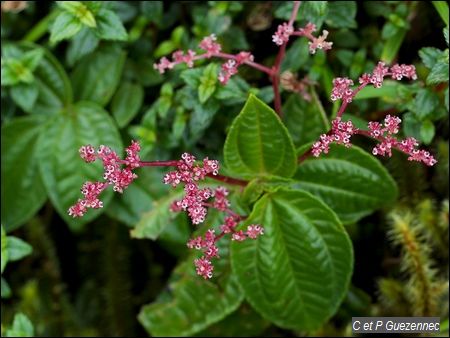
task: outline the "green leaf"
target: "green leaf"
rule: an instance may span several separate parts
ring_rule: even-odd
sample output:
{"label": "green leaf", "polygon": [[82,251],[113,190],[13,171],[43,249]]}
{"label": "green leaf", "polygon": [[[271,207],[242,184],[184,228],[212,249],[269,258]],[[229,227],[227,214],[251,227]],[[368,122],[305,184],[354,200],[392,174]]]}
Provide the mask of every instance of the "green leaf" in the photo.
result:
{"label": "green leaf", "polygon": [[310,56],[309,52],[308,43],[307,39],[297,39],[290,45],[282,62],[281,69],[282,73],[287,70],[294,72],[299,70],[304,67]]}
{"label": "green leaf", "polygon": [[439,98],[437,94],[428,89],[422,88],[424,89],[419,89],[415,98],[415,109],[416,115],[422,120],[430,116],[439,105]]}
{"label": "green leaf", "polygon": [[76,17],[82,23],[87,26],[92,28],[96,26],[96,22],[95,18],[93,14],[82,2],[76,1],[57,1],[58,6],[69,13]]}
{"label": "green leaf", "polygon": [[317,139],[322,134],[328,131],[329,125],[325,112],[314,90],[312,90],[312,98],[310,103],[297,94],[292,94],[283,106],[284,117],[284,121],[289,131],[295,145],[299,146]]}
{"label": "green leaf", "polygon": [[395,58],[406,35],[407,29],[401,28],[393,36],[386,40],[381,55],[381,60],[387,63],[388,64],[392,63]]}
{"label": "green leaf", "polygon": [[1,190],[1,220],[7,231],[11,231],[29,220],[42,206],[47,198],[44,186],[38,170],[37,156],[41,150],[37,144],[37,140],[42,130],[42,126],[44,122],[43,117],[35,115],[13,119],[10,123],[4,124],[1,131],[1,146],[2,150],[1,165],[1,175],[2,179]]}
{"label": "green leaf", "polygon": [[429,120],[426,120],[421,123],[420,135],[423,142],[423,143],[427,145],[430,144],[433,139],[435,135],[435,127],[433,123]]}
{"label": "green leaf", "polygon": [[156,105],[157,105],[158,114],[161,118],[165,118],[172,104],[173,96],[173,89],[172,85],[168,82],[162,85],[160,92],[160,97],[157,101]]}
{"label": "green leaf", "polygon": [[1,298],[4,299],[10,298],[12,294],[11,288],[10,287],[6,280],[2,277],[1,278]]}
{"label": "green leaf", "polygon": [[342,1],[338,2],[328,2],[328,14],[326,20],[327,25],[337,28],[356,28],[357,24],[355,19],[357,10],[357,6],[356,1]]}
{"label": "green leaf", "polygon": [[83,26],[80,20],[71,14],[65,12],[61,12],[56,19],[51,28],[50,40],[52,43],[56,43],[62,40],[71,38],[80,31]]}
{"label": "green leaf", "polygon": [[185,191],[181,190],[176,192],[171,193],[157,201],[154,201],[152,208],[148,212],[144,213],[134,229],[130,230],[131,237],[140,239],[145,238],[156,240],[164,229],[175,217],[177,215],[170,211],[170,206],[173,201],[180,199],[183,195]]}
{"label": "green leaf", "polygon": [[11,328],[6,330],[6,337],[33,337],[34,335],[34,328],[31,322],[28,318],[28,317],[21,313],[19,313],[15,315],[13,323]]}
{"label": "green leaf", "polygon": [[140,3],[140,8],[142,13],[146,18],[152,22],[154,22],[158,25],[160,24],[163,16],[163,1],[143,1],[141,2]]}
{"label": "green leaf", "polygon": [[99,41],[92,30],[85,27],[81,31],[77,33],[71,41],[66,51],[66,58],[68,65],[72,66],[76,63],[83,57],[88,54],[92,52],[98,47]]}
{"label": "green leaf", "polygon": [[224,148],[224,157],[227,168],[239,177],[252,177],[258,175],[270,174],[291,177],[295,171],[296,165],[296,158],[293,143],[286,128],[273,110],[260,100],[251,94],[241,112],[235,119],[231,127],[227,136]]}
{"label": "green leaf", "polygon": [[217,64],[209,64],[204,70],[202,75],[200,79],[200,84],[198,88],[198,95],[199,99],[202,104],[206,102],[216,90],[217,76],[217,71],[218,67]]}
{"label": "green leaf", "polygon": [[9,261],[15,261],[19,260],[28,255],[32,253],[32,246],[27,243],[19,238],[12,236],[8,236],[8,247]]}
{"label": "green leaf", "polygon": [[154,56],[157,58],[170,54],[172,52],[177,49],[177,46],[173,41],[169,40],[165,40],[167,41],[163,41],[157,48],[154,53]]}
{"label": "green leaf", "polygon": [[230,267],[228,259],[228,251],[229,241],[222,239],[218,244],[222,258],[215,263],[214,276],[212,280],[206,280],[195,274],[194,255],[190,255],[188,259],[177,267],[173,272],[166,290],[170,290],[163,293],[157,301],[143,307],[138,317],[140,322],[152,336],[176,337],[183,336],[191,336],[221,320],[237,309],[244,299],[243,294],[237,282],[236,276],[230,272]]}
{"label": "green leaf", "polygon": [[111,106],[111,110],[114,117],[119,127],[122,128],[128,125],[128,124],[134,117],[139,111],[143,103],[144,95],[144,90],[141,85],[128,82],[124,82],[119,88],[114,96],[112,100]]}
{"label": "green leaf", "polygon": [[44,50],[40,47],[37,48],[32,50],[24,53],[24,54],[20,59],[20,60],[25,67],[31,71],[33,71],[37,68],[44,56]]}
{"label": "green leaf", "polygon": [[447,60],[440,59],[433,67],[431,71],[426,80],[427,84],[435,84],[449,81],[449,73],[448,54],[447,56]]}
{"label": "green leaf", "polygon": [[433,4],[436,10],[439,14],[441,18],[448,27],[449,24],[449,11],[448,4],[444,1],[432,1]]}
{"label": "green leaf", "polygon": [[347,223],[355,222],[380,207],[391,205],[397,197],[397,188],[394,181],[387,171],[375,157],[355,146],[348,148],[341,146],[333,145],[328,154],[324,154],[317,158],[309,158],[300,165],[294,177],[298,182],[296,187],[306,190],[320,198],[338,215],[342,222]]}
{"label": "green leaf", "polygon": [[82,60],[76,67],[72,75],[72,81],[77,100],[89,100],[104,106],[108,103],[116,90],[120,80],[125,60],[125,52],[115,46],[109,45],[99,49]]}
{"label": "green leaf", "polygon": [[1,272],[2,274],[7,263],[9,258],[8,245],[8,238],[6,235],[6,233],[2,224],[1,229]]}
{"label": "green leaf", "polygon": [[448,86],[444,93],[445,101],[445,106],[448,112],[449,110],[449,89]]}
{"label": "green leaf", "polygon": [[449,46],[449,28],[448,26],[444,28],[443,31],[444,36],[447,46]]}
{"label": "green leaf", "polygon": [[279,327],[304,331],[311,331],[317,329],[333,315],[346,294],[353,268],[353,250],[348,236],[335,214],[322,202],[307,192],[282,189],[278,191],[266,194],[256,203],[250,216],[240,228],[252,223],[261,224],[266,232],[257,239],[231,243],[231,256],[232,266],[247,299],[256,311]]}
{"label": "green leaf", "polygon": [[112,189],[106,189],[100,197],[106,207],[96,210],[90,210],[81,218],[74,219],[68,215],[67,210],[81,198],[80,189],[84,182],[102,180],[103,170],[101,163],[85,163],[79,156],[78,148],[89,143],[94,146],[107,145],[121,156],[122,148],[121,138],[112,118],[99,105],[89,102],[80,102],[70,107],[63,113],[53,117],[47,124],[38,141],[39,157],[39,167],[48,193],[57,211],[73,230],[80,230],[82,226],[100,215],[107,206],[112,196]]}
{"label": "green leaf", "polygon": [[125,41],[128,39],[128,35],[119,17],[112,11],[105,8],[101,8],[96,16],[97,20],[97,28],[95,31],[98,37],[105,40],[112,40]]}
{"label": "green leaf", "polygon": [[4,75],[2,75],[2,85],[6,86],[9,85],[14,85],[18,83],[31,83],[35,80],[31,69],[27,67],[24,63],[19,60],[12,59],[8,59],[3,62],[2,74],[4,70],[7,73]]}
{"label": "green leaf", "polygon": [[220,107],[219,102],[211,100],[204,104],[198,103],[195,104],[194,109],[189,122],[189,126],[191,137],[191,142],[200,139],[207,127],[209,127],[214,117],[218,111]]}
{"label": "green leaf", "polygon": [[419,50],[419,55],[423,62],[427,68],[431,69],[442,56],[443,52],[437,48],[433,47],[426,47]]}
{"label": "green leaf", "polygon": [[17,84],[11,88],[11,97],[16,104],[22,108],[25,112],[31,113],[33,108],[35,104],[39,93],[39,89],[37,84],[34,82],[27,84]]}

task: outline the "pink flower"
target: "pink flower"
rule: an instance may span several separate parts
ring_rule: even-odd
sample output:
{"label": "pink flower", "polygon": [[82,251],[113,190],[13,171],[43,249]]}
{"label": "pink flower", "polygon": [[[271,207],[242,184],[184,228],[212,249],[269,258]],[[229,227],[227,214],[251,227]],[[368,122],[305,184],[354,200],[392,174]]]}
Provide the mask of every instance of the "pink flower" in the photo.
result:
{"label": "pink flower", "polygon": [[320,140],[314,143],[311,150],[314,157],[318,157],[322,152],[326,154],[329,152],[329,147],[331,143],[342,144],[349,148],[351,146],[350,137],[357,132],[357,128],[354,127],[352,121],[343,122],[340,117],[338,117],[332,121],[332,128],[329,134],[323,134],[320,136]]}
{"label": "pink flower", "polygon": [[154,69],[158,70],[160,74],[162,74],[164,73],[166,69],[171,69],[173,68],[175,64],[165,57],[164,57],[162,58],[161,58],[159,63],[155,63],[154,65]]}
{"label": "pink flower", "polygon": [[211,34],[210,36],[206,37],[200,42],[199,47],[200,48],[206,52],[205,55],[206,57],[210,57],[221,52],[221,45],[215,41],[217,40],[217,39],[215,34]]}
{"label": "pink flower", "polygon": [[280,46],[287,42],[288,42],[290,36],[294,31],[293,27],[287,23],[282,23],[284,24],[279,25],[277,30],[272,37],[273,42],[278,45]]}
{"label": "pink flower", "polygon": [[[104,173],[103,177],[106,182],[86,182],[81,189],[84,199],[79,199],[77,203],[68,209],[68,214],[73,217],[81,217],[87,212],[87,208],[102,208],[103,204],[98,198],[101,192],[110,185],[113,185],[113,190],[122,193],[134,179],[138,177],[132,170],[140,166],[140,158],[138,154],[140,150],[140,144],[132,140],[131,145],[126,149],[127,157],[122,161],[115,152],[106,146],[101,144],[96,153],[94,147],[90,145],[82,146],[79,151],[81,158],[88,162],[94,162],[98,157],[103,163]],[[121,166],[124,164],[125,166],[122,170]]]}
{"label": "pink flower", "polygon": [[249,238],[255,239],[259,236],[264,234],[264,230],[260,225],[256,224],[252,224],[247,227],[247,229],[246,233]]}
{"label": "pink flower", "polygon": [[232,240],[235,241],[243,241],[247,238],[245,234],[241,229],[240,231],[234,232],[232,235]]}
{"label": "pink flower", "polygon": [[396,80],[400,80],[404,77],[414,80],[418,79],[417,78],[415,67],[414,65],[406,65],[404,64],[400,65],[396,64],[390,68],[392,78]]}
{"label": "pink flower", "polygon": [[315,54],[316,50],[319,49],[325,50],[329,50],[332,48],[333,42],[329,42],[325,41],[329,33],[327,30],[323,30],[323,31],[322,35],[317,38],[314,37],[308,44],[309,45],[309,49],[311,54]]}
{"label": "pink flower", "polygon": [[338,77],[333,80],[333,87],[331,95],[331,101],[335,101],[339,99],[343,99],[344,102],[351,102],[353,98],[353,90],[349,87],[353,85],[353,81],[351,79]]}
{"label": "pink flower", "polygon": [[305,27],[298,30],[299,33],[307,37],[308,37],[312,36],[312,33],[316,31],[316,25],[310,22],[308,23],[307,23]]}
{"label": "pink flower", "polygon": [[382,84],[383,84],[384,78],[388,73],[389,72],[389,68],[385,66],[385,63],[380,61],[375,68],[370,78],[370,82],[372,83],[375,88],[381,88]]}
{"label": "pink flower", "polygon": [[198,259],[193,260],[195,261],[194,262],[196,269],[197,274],[201,276],[205,279],[209,279],[212,278],[213,270],[214,268],[210,261],[206,258],[202,257]]}

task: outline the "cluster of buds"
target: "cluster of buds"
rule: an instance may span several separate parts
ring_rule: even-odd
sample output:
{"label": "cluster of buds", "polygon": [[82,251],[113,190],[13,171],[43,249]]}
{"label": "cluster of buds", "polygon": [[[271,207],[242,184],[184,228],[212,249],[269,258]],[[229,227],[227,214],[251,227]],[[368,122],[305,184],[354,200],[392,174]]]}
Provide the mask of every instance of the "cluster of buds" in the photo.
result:
{"label": "cluster of buds", "polygon": [[68,214],[73,217],[81,217],[86,213],[88,208],[96,209],[103,207],[103,203],[98,198],[101,192],[111,184],[114,191],[122,193],[137,176],[132,170],[140,166],[140,159],[139,155],[140,147],[139,143],[132,141],[131,145],[126,150],[127,157],[122,161],[115,151],[106,146],[102,145],[97,150],[91,145],[82,146],[79,150],[80,156],[88,163],[94,162],[97,158],[103,162],[104,173],[103,178],[105,182],[87,182],[82,186],[81,191],[85,198],[78,200],[76,204],[69,208]]}
{"label": "cluster of buds", "polygon": [[[242,217],[236,214],[229,209],[230,203],[227,197],[229,193],[227,189],[219,186],[215,189],[205,188],[200,188],[198,182],[211,175],[214,176],[218,175],[219,167],[218,161],[204,158],[201,165],[196,164],[196,159],[192,154],[184,153],[181,159],[177,163],[177,170],[167,173],[164,177],[163,182],[176,187],[181,184],[184,184],[184,195],[182,199],[174,201],[171,205],[170,209],[175,212],[186,211],[194,224],[199,224],[204,222],[207,214],[207,208],[210,207],[218,210],[226,214],[225,221],[220,227],[221,233],[216,235],[214,229],[209,229],[206,233],[204,237],[198,237],[190,240],[187,244],[189,248],[203,250],[204,256],[195,260],[196,272],[205,279],[211,278],[214,267],[210,259],[219,257],[216,242],[226,234],[231,234],[232,240],[241,241],[247,238],[255,239],[263,233],[263,228],[259,225],[254,224],[248,226],[246,231],[236,231],[235,229]],[[211,198],[215,199],[212,201],[207,201]]]}
{"label": "cluster of buds", "polygon": [[351,147],[350,137],[358,131],[356,129],[351,121],[342,122],[340,117],[338,117],[332,121],[332,127],[329,133],[320,135],[320,140],[315,142],[312,147],[311,151],[314,157],[318,157],[322,152],[326,154],[329,152],[329,148],[331,143],[342,144],[347,147]]}
{"label": "cluster of buds", "polygon": [[323,30],[322,35],[316,37],[311,34],[317,30],[316,26],[312,23],[309,23],[304,27],[297,30],[294,30],[293,26],[288,23],[284,23],[278,26],[277,30],[272,37],[273,42],[279,46],[287,43],[291,35],[299,36],[303,36],[309,39],[309,50],[311,54],[315,54],[317,49],[320,49],[325,51],[331,49],[333,43],[326,41],[329,33],[327,30]]}
{"label": "cluster of buds", "polygon": [[308,78],[309,77],[305,77],[299,80],[295,74],[290,71],[286,71],[281,74],[280,79],[280,83],[283,89],[292,92],[297,93],[301,96],[307,101],[310,102],[312,98],[309,92],[308,93],[308,88],[315,83]]}
{"label": "cluster of buds", "polygon": [[331,94],[331,100],[334,101],[341,99],[346,103],[350,103],[359,90],[371,83],[376,88],[381,88],[385,77],[388,76],[395,80],[400,80],[404,77],[413,80],[417,79],[416,71],[414,65],[396,64],[389,68],[384,64],[386,63],[379,61],[371,74],[365,73],[359,79],[360,86],[356,89],[352,89],[351,87],[354,83],[351,79],[338,77],[333,80],[333,88]]}
{"label": "cluster of buds", "polygon": [[221,66],[221,70],[218,76],[219,81],[223,84],[227,83],[231,76],[236,74],[240,65],[249,62],[253,62],[254,58],[250,52],[243,51],[235,55],[222,53],[222,47],[217,41],[215,34],[212,34],[202,39],[198,46],[204,52],[201,54],[197,54],[194,50],[189,50],[185,53],[179,49],[172,54],[172,60],[170,60],[166,57],[161,58],[159,62],[154,64],[154,68],[162,74],[168,69],[172,69],[179,64],[185,64],[191,69],[194,65],[194,61],[201,59],[208,59],[214,57],[229,59]]}
{"label": "cluster of buds", "polygon": [[419,144],[415,138],[409,137],[403,140],[399,140],[395,136],[399,131],[399,126],[401,122],[401,118],[387,115],[384,121],[384,126],[378,122],[369,122],[368,127],[370,132],[370,136],[378,140],[380,143],[375,146],[372,151],[373,155],[392,157],[392,149],[395,148],[409,155],[408,160],[422,162],[428,166],[432,166],[438,162],[428,151],[417,149]]}

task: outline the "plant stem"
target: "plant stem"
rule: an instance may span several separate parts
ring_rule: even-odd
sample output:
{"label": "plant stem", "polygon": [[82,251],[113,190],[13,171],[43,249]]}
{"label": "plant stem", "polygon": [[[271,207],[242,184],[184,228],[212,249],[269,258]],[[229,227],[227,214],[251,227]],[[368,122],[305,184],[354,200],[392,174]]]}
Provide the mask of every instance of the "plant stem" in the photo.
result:
{"label": "plant stem", "polygon": [[56,17],[60,12],[59,10],[54,10],[51,12],[41,20],[27,33],[23,39],[23,41],[34,42],[38,40],[45,34],[48,32],[50,24]]}
{"label": "plant stem", "polygon": [[[274,102],[275,110],[279,116],[282,116],[282,108],[280,92],[279,88],[281,64],[284,58],[286,51],[287,41],[281,45],[274,64],[272,68],[272,73],[271,77],[272,85],[274,93]],[[288,25],[292,27],[297,15],[301,2],[302,1],[294,1],[294,5]]]}

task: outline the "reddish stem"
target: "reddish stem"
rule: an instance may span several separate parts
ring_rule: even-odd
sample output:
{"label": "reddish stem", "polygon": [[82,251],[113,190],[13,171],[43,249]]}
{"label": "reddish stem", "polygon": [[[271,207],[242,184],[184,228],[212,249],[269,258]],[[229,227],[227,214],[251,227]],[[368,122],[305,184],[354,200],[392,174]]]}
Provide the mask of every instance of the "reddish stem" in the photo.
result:
{"label": "reddish stem", "polygon": [[[269,75],[270,76],[273,74],[272,69],[258,63],[250,61],[246,61],[245,64],[249,66],[265,73]],[[232,54],[220,52],[212,55],[219,58],[229,59],[233,59],[233,60],[237,58],[237,56]]]}
{"label": "reddish stem", "polygon": [[[337,114],[337,117],[342,117],[343,114],[348,105],[349,102],[345,101],[344,101],[341,106]],[[359,92],[360,91],[366,86],[367,86],[368,82],[364,82],[353,91],[352,98],[354,98]]]}
{"label": "reddish stem", "polygon": [[179,161],[175,160],[172,160],[168,161],[140,161],[140,166],[145,167],[161,167],[178,166]]}

